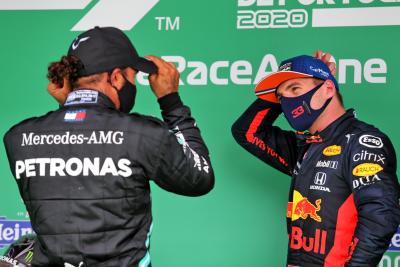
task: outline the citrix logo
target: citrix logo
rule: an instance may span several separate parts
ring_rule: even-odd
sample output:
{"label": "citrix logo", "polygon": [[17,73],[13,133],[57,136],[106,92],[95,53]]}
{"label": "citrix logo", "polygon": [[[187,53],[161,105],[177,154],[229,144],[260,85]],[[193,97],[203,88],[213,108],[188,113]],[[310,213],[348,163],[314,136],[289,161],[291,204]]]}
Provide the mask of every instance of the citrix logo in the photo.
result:
{"label": "citrix logo", "polygon": [[385,163],[386,157],[385,159],[384,154],[377,154],[369,152],[365,150],[362,150],[361,152],[354,154],[353,159],[354,162],[362,161],[366,160],[367,161],[371,161],[378,162],[384,165]]}

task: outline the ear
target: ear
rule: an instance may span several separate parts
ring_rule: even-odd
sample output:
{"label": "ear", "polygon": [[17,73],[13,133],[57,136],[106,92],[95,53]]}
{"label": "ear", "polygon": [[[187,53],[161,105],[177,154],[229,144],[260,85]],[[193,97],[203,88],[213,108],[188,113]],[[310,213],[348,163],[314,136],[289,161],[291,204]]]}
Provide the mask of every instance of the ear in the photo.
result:
{"label": "ear", "polygon": [[120,90],[123,86],[125,82],[125,79],[120,68],[116,68],[111,72],[110,77],[110,81],[111,85],[115,87],[118,90]]}
{"label": "ear", "polygon": [[327,98],[329,98],[333,97],[336,93],[336,87],[332,80],[327,80],[324,82],[324,86],[326,90],[326,94]]}

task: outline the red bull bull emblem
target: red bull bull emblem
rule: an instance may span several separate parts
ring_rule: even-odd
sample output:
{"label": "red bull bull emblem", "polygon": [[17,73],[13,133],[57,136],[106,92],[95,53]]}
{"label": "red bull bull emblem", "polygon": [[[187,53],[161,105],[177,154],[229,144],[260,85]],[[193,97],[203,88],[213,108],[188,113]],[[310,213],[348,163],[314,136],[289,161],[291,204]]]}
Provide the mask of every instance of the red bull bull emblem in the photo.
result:
{"label": "red bull bull emblem", "polygon": [[302,196],[298,191],[294,190],[293,195],[293,202],[289,202],[288,205],[287,217],[292,219],[292,221],[294,221],[300,219],[300,218],[305,220],[309,217],[313,219],[318,222],[321,222],[322,220],[320,216],[316,213],[321,210],[321,199],[317,199],[314,204],[308,200],[308,198]]}

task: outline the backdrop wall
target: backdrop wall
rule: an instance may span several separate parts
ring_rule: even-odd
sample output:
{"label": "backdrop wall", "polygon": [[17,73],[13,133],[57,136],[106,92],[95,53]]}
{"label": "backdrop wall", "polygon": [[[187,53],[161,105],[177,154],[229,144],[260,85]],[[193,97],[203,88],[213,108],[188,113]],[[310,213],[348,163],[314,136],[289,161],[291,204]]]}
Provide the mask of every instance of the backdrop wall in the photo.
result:
{"label": "backdrop wall", "polygon": [[[59,107],[46,92],[47,81],[45,77],[48,63],[57,60],[67,52],[68,46],[79,32],[95,26],[113,25],[124,28],[141,55],[154,54],[176,63],[181,73],[180,93],[185,103],[190,106],[210,150],[216,177],[216,188],[205,197],[193,198],[177,196],[163,191],[152,184],[154,229],[151,241],[152,265],[161,267],[198,266],[285,266],[287,239],[285,217],[290,178],[272,169],[243,150],[233,140],[229,129],[233,122],[255,98],[253,91],[254,85],[265,75],[276,70],[281,60],[301,54],[311,54],[317,49],[331,52],[335,57],[338,68],[338,79],[347,109],[354,106],[360,119],[373,124],[389,135],[396,149],[400,152],[400,129],[396,112],[398,106],[400,79],[399,31],[400,27],[400,0],[219,0],[186,1],[180,0],[60,0],[56,1],[44,0],[29,1],[13,0],[0,0],[0,76],[2,95],[0,99],[0,133],[1,137],[14,124],[28,117],[37,116]],[[28,219],[7,162],[4,147],[0,145],[0,245],[4,247],[22,234],[30,231]],[[133,111],[160,117],[157,100],[149,88],[145,77],[139,75],[137,104]],[[399,266],[400,231],[380,266]],[[285,129],[289,126],[281,117],[277,123]]]}

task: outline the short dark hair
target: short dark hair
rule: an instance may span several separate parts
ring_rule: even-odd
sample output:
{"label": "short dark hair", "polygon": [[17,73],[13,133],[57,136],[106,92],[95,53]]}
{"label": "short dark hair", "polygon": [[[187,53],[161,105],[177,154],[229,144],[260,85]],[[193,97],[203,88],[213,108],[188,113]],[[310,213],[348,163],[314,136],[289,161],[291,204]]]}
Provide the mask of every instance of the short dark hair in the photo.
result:
{"label": "short dark hair", "polygon": [[64,78],[68,79],[73,87],[75,86],[77,81],[79,78],[78,69],[82,67],[82,65],[80,61],[77,57],[73,56],[62,56],[60,60],[49,64],[47,77],[49,81],[63,88]]}
{"label": "short dark hair", "polygon": [[[60,87],[63,87],[64,78],[67,78],[71,84],[72,90],[77,88],[81,86],[81,82],[88,83],[92,83],[100,81],[101,75],[106,72],[98,73],[86,76],[79,76],[78,70],[81,66],[80,60],[74,56],[68,55],[66,56],[62,56],[60,60],[49,64],[47,77],[49,81],[56,84]],[[128,67],[122,68],[122,72],[126,75],[126,70]]]}

